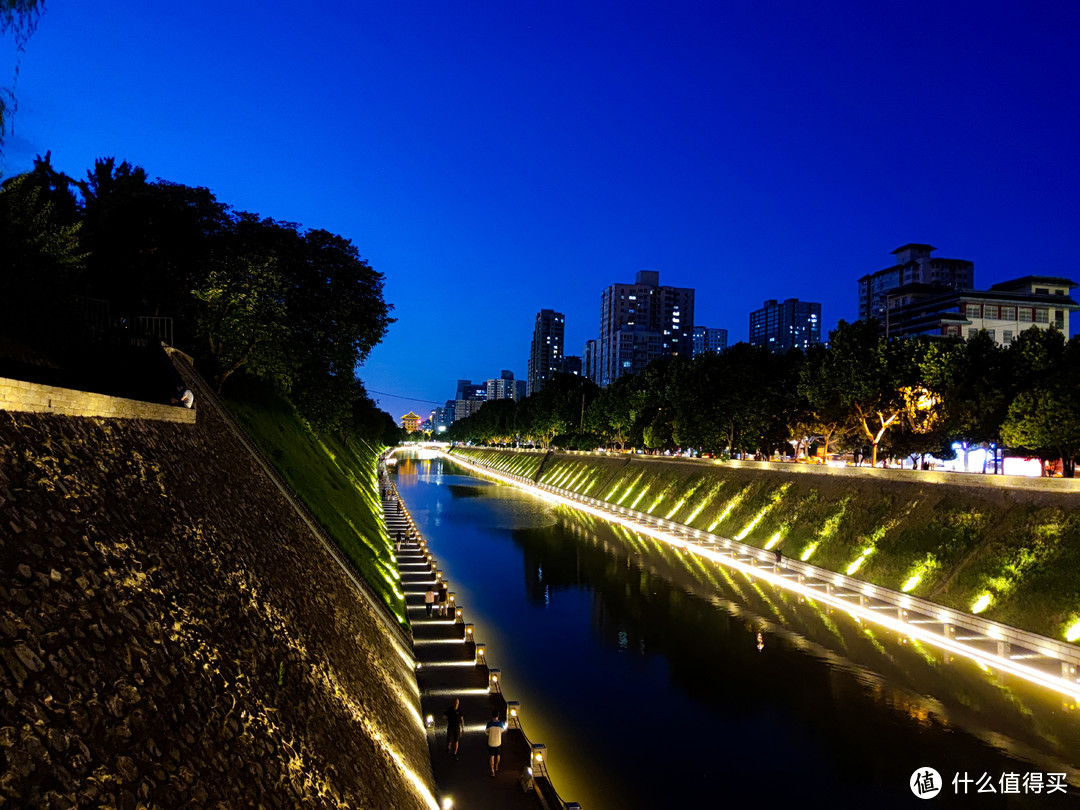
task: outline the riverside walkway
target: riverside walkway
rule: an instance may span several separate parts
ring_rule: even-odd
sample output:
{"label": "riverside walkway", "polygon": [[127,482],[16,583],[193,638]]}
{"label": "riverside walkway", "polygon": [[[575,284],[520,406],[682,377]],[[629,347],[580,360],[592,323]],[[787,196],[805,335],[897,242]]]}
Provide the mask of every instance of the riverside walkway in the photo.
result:
{"label": "riverside walkway", "polygon": [[[506,701],[501,693],[500,670],[487,666],[485,646],[474,641],[472,625],[464,623],[464,612],[450,593],[444,618],[437,607],[428,618],[424,602],[426,590],[442,583],[441,572],[391,483],[384,479],[382,505],[386,528],[392,540],[413,635],[414,655],[418,663],[416,676],[421,695],[421,710],[427,724],[430,757],[440,803],[449,798],[457,810],[489,809],[493,810],[579,808],[577,804],[563,805],[546,777],[545,748],[531,744],[522,732],[517,703]],[[494,710],[509,726],[503,735],[499,772],[491,778],[485,728]],[[456,759],[448,753],[445,712],[457,697],[466,724]]]}

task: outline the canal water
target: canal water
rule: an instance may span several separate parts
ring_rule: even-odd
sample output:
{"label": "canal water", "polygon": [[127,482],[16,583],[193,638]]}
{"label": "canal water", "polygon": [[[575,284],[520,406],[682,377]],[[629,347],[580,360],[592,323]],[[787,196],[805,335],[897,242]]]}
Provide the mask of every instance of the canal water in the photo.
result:
{"label": "canal water", "polygon": [[[400,458],[395,483],[487,651],[490,664],[502,669],[505,696],[521,702],[525,734],[548,747],[551,778],[564,799],[580,802],[586,810],[720,807],[743,801],[767,808],[803,804],[883,808],[920,806],[910,784],[930,767],[941,776],[933,805],[990,808],[1077,806],[1080,798],[1080,716],[1075,702],[857,620],[571,509],[551,505],[513,488],[484,481],[443,459]],[[1050,787],[1061,780],[1068,784],[1067,794]]]}

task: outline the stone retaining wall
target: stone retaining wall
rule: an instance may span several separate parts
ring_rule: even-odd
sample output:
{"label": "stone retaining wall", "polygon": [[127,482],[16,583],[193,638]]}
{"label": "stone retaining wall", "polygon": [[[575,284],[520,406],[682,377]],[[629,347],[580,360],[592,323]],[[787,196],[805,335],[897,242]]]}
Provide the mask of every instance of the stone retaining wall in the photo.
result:
{"label": "stone retaining wall", "polygon": [[195,410],[157,403],[147,402],[5,378],[0,378],[0,410],[17,412],[50,413],[68,416],[116,418],[121,419],[145,419],[192,424],[197,420]]}
{"label": "stone retaining wall", "polygon": [[0,804],[15,807],[299,807],[434,808],[434,786],[409,650],[404,648],[241,446],[214,409],[207,407],[195,426],[139,419],[70,418],[51,414],[0,412]]}

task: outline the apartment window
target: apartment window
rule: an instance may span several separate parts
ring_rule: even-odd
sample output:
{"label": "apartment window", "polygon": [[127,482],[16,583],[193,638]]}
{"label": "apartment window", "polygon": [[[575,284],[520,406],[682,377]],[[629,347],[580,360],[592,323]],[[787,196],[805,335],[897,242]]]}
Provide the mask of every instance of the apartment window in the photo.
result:
{"label": "apartment window", "polygon": [[1060,330],[1064,330],[1064,310],[1055,310],[1054,313],[1054,326]]}
{"label": "apartment window", "polygon": [[1019,321],[1029,323],[1033,321],[1033,312],[1031,307],[1021,307],[1018,309]]}
{"label": "apartment window", "polygon": [[1000,314],[1000,307],[996,305],[984,305],[984,317],[987,319],[998,319]]}
{"label": "apartment window", "polygon": [[1034,290],[1035,294],[1044,295],[1049,295],[1049,288],[1035,288]]}
{"label": "apartment window", "polygon": [[972,339],[978,334],[979,330],[973,327],[968,329],[968,339]]}
{"label": "apartment window", "polygon": [[1003,330],[1003,345],[1010,345],[1013,339],[1013,334],[1012,330]]}
{"label": "apartment window", "polygon": [[980,304],[967,303],[965,307],[965,316],[968,318],[982,318],[982,308]]}
{"label": "apartment window", "polygon": [[1000,319],[1005,320],[1016,320],[1016,306],[1000,306]]}
{"label": "apartment window", "polygon": [[990,339],[996,341],[995,330],[993,329],[989,329],[987,330],[986,330],[988,335]]}
{"label": "apartment window", "polygon": [[1047,309],[1038,308],[1034,310],[1034,322],[1039,323],[1049,323],[1049,310]]}

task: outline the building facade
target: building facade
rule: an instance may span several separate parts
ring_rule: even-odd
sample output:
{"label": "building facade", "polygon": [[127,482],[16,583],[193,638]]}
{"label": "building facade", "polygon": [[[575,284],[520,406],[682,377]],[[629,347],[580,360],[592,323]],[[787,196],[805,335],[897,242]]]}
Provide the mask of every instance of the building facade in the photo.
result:
{"label": "building facade", "polygon": [[878,319],[885,330],[884,322],[888,313],[887,299],[891,291],[899,287],[914,284],[925,284],[957,290],[974,288],[974,266],[972,261],[955,259],[933,258],[930,254],[937,248],[924,244],[907,244],[891,252],[896,258],[895,265],[864,276],[859,279],[859,320]]}
{"label": "building facade", "polygon": [[750,313],[749,326],[749,341],[751,345],[762,346],[777,354],[782,354],[794,348],[806,351],[813,345],[820,343],[821,319],[821,304],[792,298],[779,303],[771,299],[765,301],[763,307]]}
{"label": "building facade", "polygon": [[728,346],[728,330],[720,328],[713,328],[695,325],[693,329],[693,356],[699,356],[707,352],[722,353]]}
{"label": "building facade", "polygon": [[694,312],[694,289],[660,286],[658,271],[638,271],[634,284],[613,284],[602,293],[600,332],[597,345],[596,382],[605,387],[626,374],[638,374],[650,362],[662,356],[691,356]]}
{"label": "building facade", "polygon": [[559,370],[563,359],[564,315],[549,309],[543,309],[536,316],[528,366],[527,389],[528,396],[539,392],[550,379],[552,374]]}
{"label": "building facade", "polygon": [[590,339],[585,342],[582,351],[582,374],[588,379],[594,382],[598,382],[598,375],[597,371],[598,363],[598,341],[594,339]]}
{"label": "building facade", "polygon": [[518,401],[526,396],[526,381],[514,379],[513,371],[507,370],[502,370],[500,378],[487,380],[486,387],[486,400],[512,399]]}
{"label": "building facade", "polygon": [[1007,346],[1023,331],[1030,328],[1057,328],[1068,337],[1070,333],[1070,314],[1080,307],[1071,295],[1077,283],[1067,278],[1043,276],[1027,276],[993,285],[987,290],[954,290],[941,286],[918,284],[904,285],[892,291],[888,297],[888,316],[885,322],[887,337],[907,337],[924,335],[935,338],[970,338],[983,329],[998,345]]}

